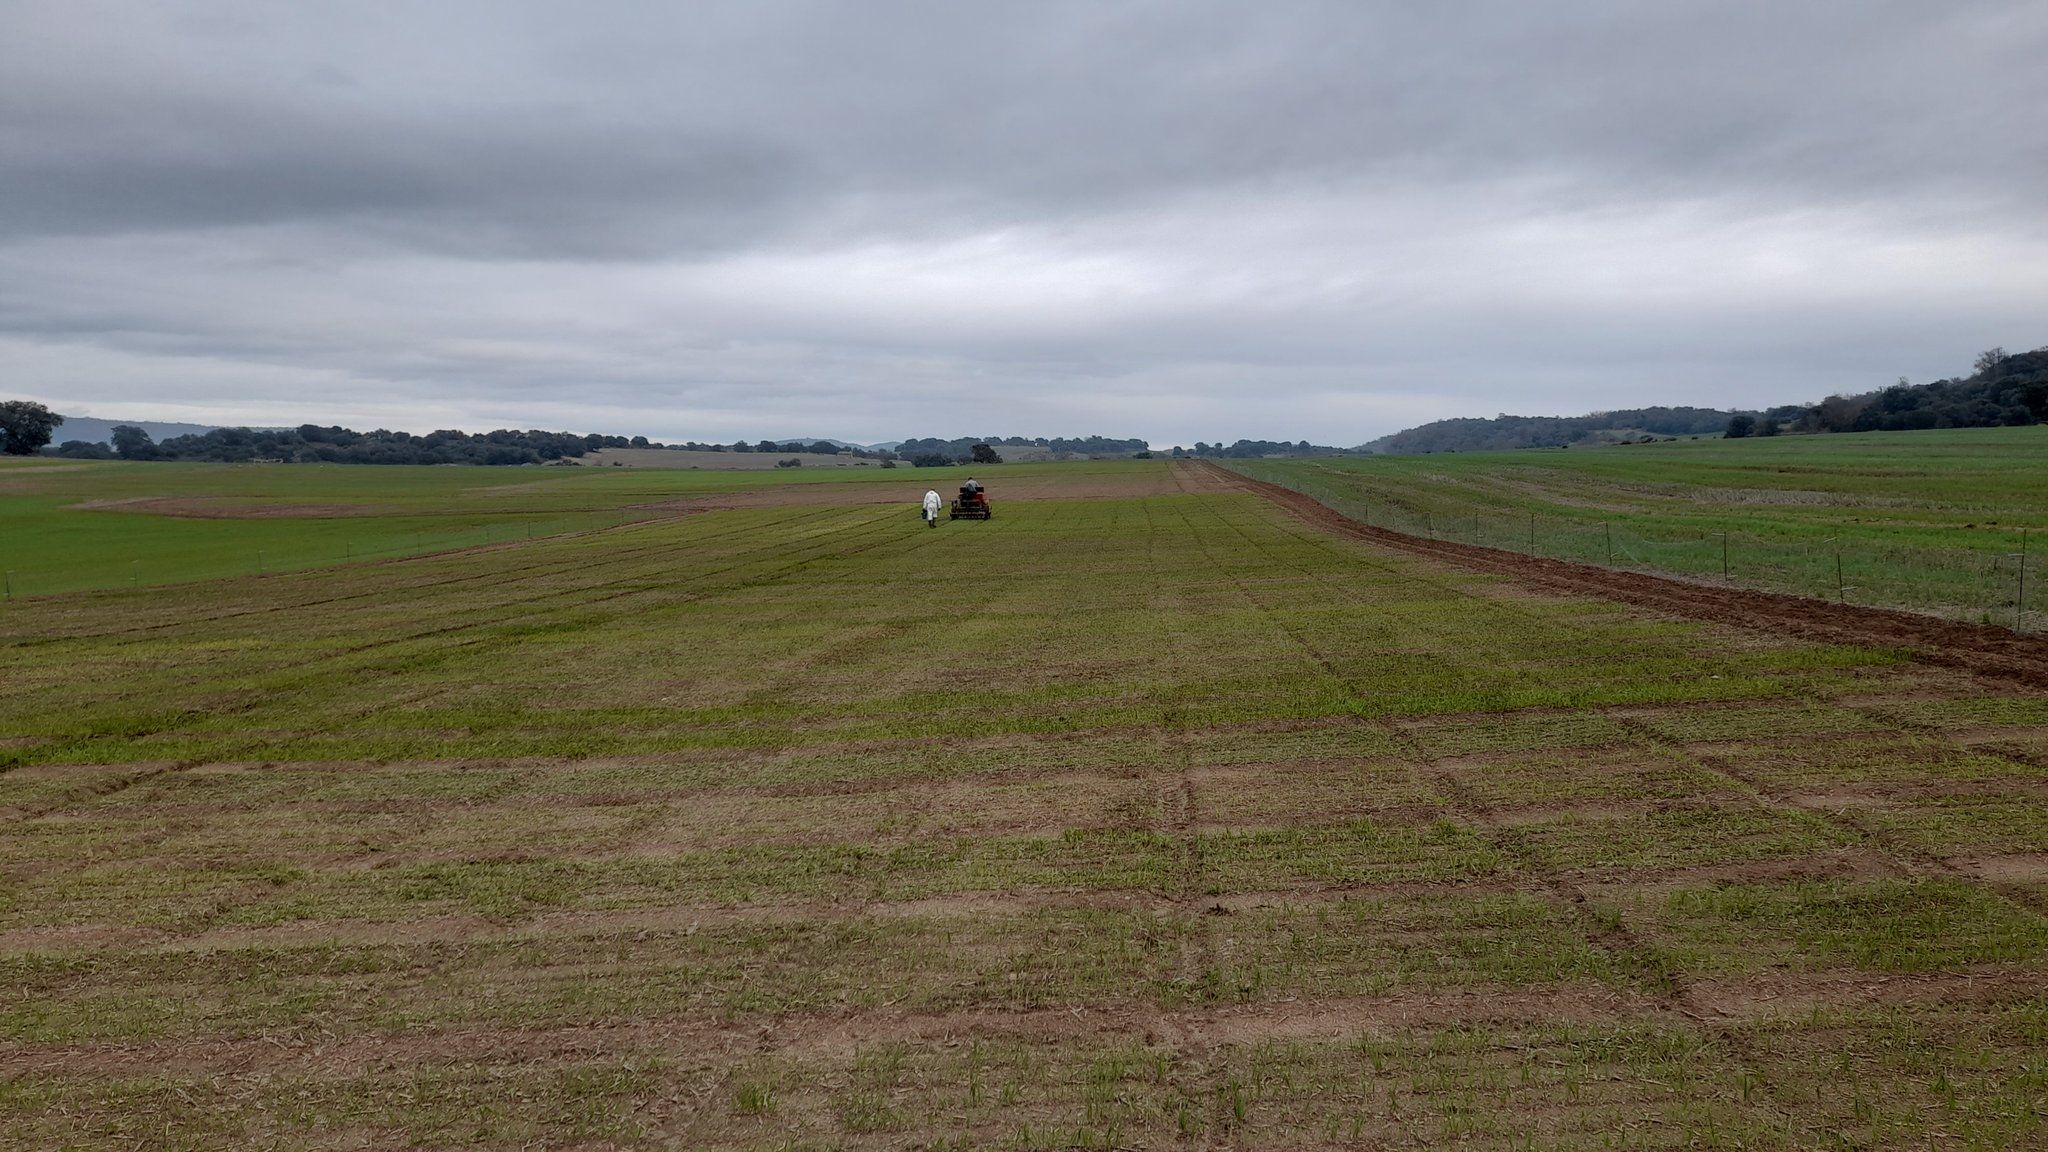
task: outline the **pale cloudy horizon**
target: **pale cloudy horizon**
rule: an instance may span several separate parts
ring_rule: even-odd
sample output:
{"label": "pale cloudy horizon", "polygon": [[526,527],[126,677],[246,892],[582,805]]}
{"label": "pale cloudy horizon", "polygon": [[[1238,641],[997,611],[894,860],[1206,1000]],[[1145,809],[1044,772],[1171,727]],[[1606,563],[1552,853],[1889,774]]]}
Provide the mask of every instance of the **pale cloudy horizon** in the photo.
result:
{"label": "pale cloudy horizon", "polygon": [[708,441],[806,434],[869,442],[919,435],[1137,435],[1160,445],[1246,438],[1352,444],[1440,417],[1577,413],[1651,404],[1760,407],[1963,373],[1979,349],[2048,344],[2047,6],[2036,3],[1566,4],[877,3],[289,5],[0,1],[0,390],[79,415],[217,424],[552,428]]}

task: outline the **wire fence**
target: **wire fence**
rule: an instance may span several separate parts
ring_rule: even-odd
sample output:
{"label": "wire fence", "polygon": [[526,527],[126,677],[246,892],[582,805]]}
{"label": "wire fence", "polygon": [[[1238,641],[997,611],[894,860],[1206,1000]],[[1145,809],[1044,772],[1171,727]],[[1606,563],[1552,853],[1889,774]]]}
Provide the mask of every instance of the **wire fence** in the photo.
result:
{"label": "wire fence", "polygon": [[434,524],[396,531],[367,517],[360,533],[328,529],[315,535],[283,535],[261,542],[197,542],[175,547],[138,545],[129,558],[96,561],[0,559],[0,599],[11,600],[35,596],[161,586],[204,580],[277,574],[362,563],[380,562],[604,530],[658,517],[659,513],[630,509],[601,509],[493,519],[484,523]]}
{"label": "wire fence", "polygon": [[2039,543],[2017,528],[2007,548],[1943,548],[1873,541],[1865,537],[1826,537],[1648,528],[1621,519],[1465,505],[1421,507],[1418,497],[1356,490],[1293,471],[1268,473],[1246,472],[1297,491],[1368,525],[1423,538],[1469,544],[1625,570],[1677,576],[1846,603],[1901,609],[2032,632],[2043,627],[2040,581]]}

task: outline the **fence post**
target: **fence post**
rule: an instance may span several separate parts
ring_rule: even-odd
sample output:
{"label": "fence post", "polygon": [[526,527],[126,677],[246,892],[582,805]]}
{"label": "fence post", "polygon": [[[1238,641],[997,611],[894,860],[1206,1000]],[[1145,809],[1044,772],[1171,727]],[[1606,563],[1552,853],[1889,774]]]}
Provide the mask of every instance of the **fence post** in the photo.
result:
{"label": "fence post", "polygon": [[4,582],[5,598],[11,600],[12,596],[12,577],[15,573],[11,570],[5,571]]}
{"label": "fence post", "polygon": [[257,562],[257,570],[259,574],[263,574],[265,570],[264,558],[262,550],[258,549],[256,554]]}
{"label": "fence post", "polygon": [[1529,554],[1534,555],[1536,551],[1536,542],[1537,538],[1536,529],[1536,513],[1532,511],[1529,518]]}
{"label": "fence post", "polygon": [[1613,566],[1614,554],[1612,538],[1611,522],[1603,522],[1603,526],[1605,538],[1606,561],[1609,566]]}
{"label": "fence post", "polygon": [[1729,580],[1729,544],[1728,533],[1724,531],[1721,535],[1721,566],[1724,583]]}
{"label": "fence post", "polygon": [[1425,513],[1425,523],[1426,533],[1430,539],[1435,540],[1435,535],[1433,525],[1433,516],[1429,513]]}
{"label": "fence post", "polygon": [[2020,549],[2018,561],[2018,584],[2015,611],[2015,632],[2022,631],[2024,620],[2024,604],[2027,550],[2027,530],[2023,527],[2020,531]]}
{"label": "fence post", "polygon": [[1838,603],[1845,603],[1845,586],[1843,580],[1843,575],[1840,545],[1838,539],[1834,541],[1834,555],[1838,589]]}

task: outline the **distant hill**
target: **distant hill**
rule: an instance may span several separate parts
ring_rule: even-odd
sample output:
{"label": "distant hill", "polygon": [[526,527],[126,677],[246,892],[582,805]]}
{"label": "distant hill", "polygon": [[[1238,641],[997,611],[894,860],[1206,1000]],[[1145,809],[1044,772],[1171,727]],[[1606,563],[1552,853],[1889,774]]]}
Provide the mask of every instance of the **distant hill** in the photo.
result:
{"label": "distant hill", "polygon": [[1437,421],[1398,432],[1360,446],[1360,451],[1395,454],[1453,451],[1503,450],[1618,440],[1645,435],[1675,436],[1722,433],[1735,413],[1731,411],[1690,407],[1657,407],[1603,412],[1574,417],[1499,415],[1493,418],[1459,418]]}
{"label": "distant hill", "polygon": [[76,416],[66,416],[63,423],[54,432],[52,443],[57,445],[67,441],[81,441],[92,443],[111,444],[111,430],[118,425],[138,426],[148,432],[153,440],[159,441],[173,437],[187,435],[203,435],[221,426],[182,423],[127,420],[113,420]]}
{"label": "distant hill", "polygon": [[1902,377],[1894,386],[1863,393],[1834,395],[1812,404],[1787,404],[1763,410],[1726,410],[1690,407],[1660,407],[1604,412],[1572,417],[1498,415],[1492,419],[1464,418],[1435,421],[1360,445],[1359,451],[1390,454],[1498,450],[1626,441],[1646,435],[1677,436],[1725,434],[1730,437],[2025,425],[2048,422],[2048,346],[2013,355],[1995,347],[1977,357],[1972,375],[1913,386]]}

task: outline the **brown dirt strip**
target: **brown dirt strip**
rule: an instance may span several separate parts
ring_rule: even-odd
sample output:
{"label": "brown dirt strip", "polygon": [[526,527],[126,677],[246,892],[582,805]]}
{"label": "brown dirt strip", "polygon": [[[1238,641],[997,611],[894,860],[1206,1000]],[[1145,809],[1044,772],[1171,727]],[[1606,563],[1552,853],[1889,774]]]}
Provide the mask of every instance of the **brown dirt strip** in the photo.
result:
{"label": "brown dirt strip", "polygon": [[[1138,1005],[1052,1007],[1026,1010],[972,1009],[924,1012],[885,1009],[768,1019],[744,1028],[711,1016],[658,1017],[634,1022],[523,1028],[458,1027],[342,1035],[296,1033],[129,1042],[38,1044],[0,1042],[0,1075],[110,1076],[308,1074],[337,1078],[432,1063],[556,1066],[656,1051],[681,1051],[709,1061],[766,1055],[790,1060],[845,1060],[879,1043],[942,1044],[966,1038],[1006,1038],[1035,1044],[1137,1038],[1159,1045],[1179,1036],[1227,1047],[1281,1041],[1323,1042],[1479,1025],[1548,1027],[1567,1022],[1620,1022],[1669,1016],[1657,999],[1640,991],[1593,984],[1566,984],[1543,988],[1476,986],[1373,997],[1294,1000],[1157,1013]],[[1699,984],[1710,1018],[1735,1027],[1817,1008],[1995,1003],[2038,993],[2038,973],[2005,965],[1932,975],[1891,975],[1835,971]]]}
{"label": "brown dirt strip", "polygon": [[2039,995],[2041,974],[2037,968],[1996,964],[1955,972],[1906,974],[1848,971],[1750,973],[1724,980],[1712,979],[1694,982],[1689,990],[1714,1017],[1743,1023],[1811,1014],[1815,1009],[1860,1006],[1959,1005],[1975,1002],[1996,1002]]}
{"label": "brown dirt strip", "polygon": [[[136,925],[83,923],[0,929],[0,955],[106,952],[199,952],[219,950],[399,946],[442,943],[474,944],[561,938],[668,935],[738,925],[787,924],[862,917],[916,919],[1019,917],[1060,910],[1178,910],[1212,916],[1358,900],[1395,900],[1542,891],[1531,877],[1505,873],[1452,880],[1337,881],[1185,898],[1146,890],[1106,891],[1044,889],[968,892],[900,900],[676,904],[595,911],[549,911],[514,920],[462,913],[395,919],[310,919],[263,926],[204,927],[186,931]],[[1807,856],[1752,862],[1629,869],[1576,878],[1586,893],[1599,895],[1652,894],[1729,883],[1807,880],[1851,881],[1902,876],[1898,863],[1863,848],[1849,847]],[[1955,869],[1988,878],[2026,881],[2048,878],[2047,856],[2021,855],[1958,858]]]}
{"label": "brown dirt strip", "polygon": [[1339,1039],[1359,1034],[1497,1023],[1538,1026],[1564,1021],[1617,1021],[1657,1014],[1656,1005],[1640,993],[1598,985],[1566,984],[1540,990],[1479,986],[1380,997],[1293,1001],[1160,1013],[1141,1005],[1073,1006],[1023,1010],[967,1009],[931,1012],[886,1009],[765,1019],[748,1029],[710,1015],[652,1018],[634,1023],[525,1028],[460,1027],[344,1036],[292,1034],[105,1043],[35,1044],[0,1042],[0,1074],[126,1075],[310,1072],[330,1076],[437,1061],[546,1064],[658,1049],[678,1049],[701,1055],[727,1050],[800,1059],[847,1059],[875,1043],[937,1043],[964,1037],[1004,1037],[1035,1043],[1139,1036],[1156,1043],[1176,1033],[1224,1044],[1253,1044],[1269,1039]]}
{"label": "brown dirt strip", "polygon": [[1511,579],[1546,591],[1616,601],[1681,617],[1830,644],[1895,650],[1922,662],[2048,689],[2048,640],[1989,626],[1946,620],[1895,610],[1842,604],[1789,595],[1604,568],[1475,545],[1430,540],[1363,524],[1301,493],[1202,461],[1180,465],[1224,476],[1233,488],[1262,496],[1320,530]]}

